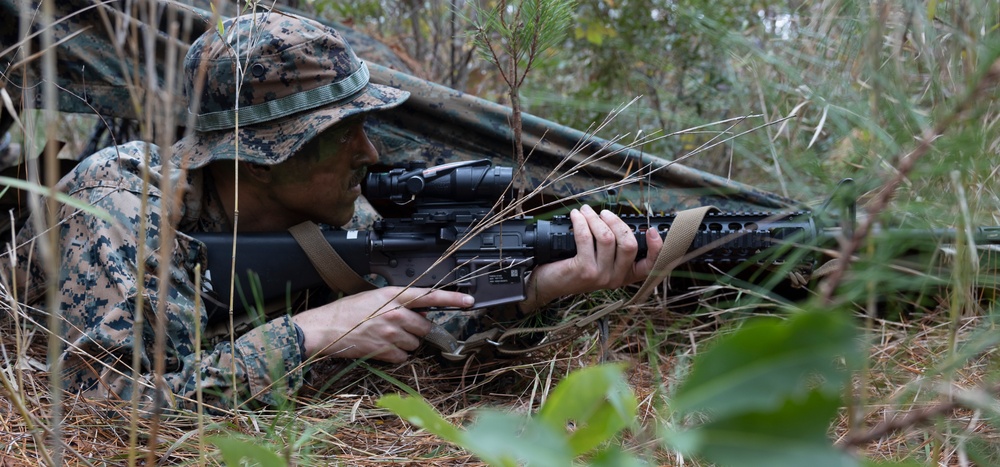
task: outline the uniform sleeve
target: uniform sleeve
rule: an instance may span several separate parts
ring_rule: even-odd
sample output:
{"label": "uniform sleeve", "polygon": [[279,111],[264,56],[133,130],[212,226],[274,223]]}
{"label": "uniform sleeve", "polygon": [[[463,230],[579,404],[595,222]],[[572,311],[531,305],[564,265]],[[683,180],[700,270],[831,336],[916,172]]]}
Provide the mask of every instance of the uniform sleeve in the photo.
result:
{"label": "uniform sleeve", "polygon": [[[195,308],[196,291],[193,280],[193,267],[199,260],[187,237],[180,237],[172,244],[170,278],[158,278],[160,230],[159,200],[151,197],[146,214],[141,212],[138,194],[125,190],[97,186],[76,192],[74,196],[110,213],[113,220],[109,221],[88,213],[76,213],[70,208],[63,208],[59,251],[61,268],[57,283],[61,304],[66,348],[62,358],[64,375],[68,390],[89,397],[127,402],[136,391],[144,408],[193,409],[196,405],[196,391],[200,388],[207,405],[228,409],[251,399],[271,404],[298,390],[302,383],[302,363],[294,323],[286,316],[273,320],[244,334],[232,345],[228,340],[196,354],[196,329],[204,329],[207,322],[203,306]],[[165,370],[160,379],[162,391],[154,383],[154,323],[161,304],[157,294],[161,280],[169,280],[168,294],[165,298]],[[146,220],[146,247],[139,262],[139,225],[144,216]],[[140,265],[144,267],[144,278],[140,284],[138,273]],[[138,369],[133,371],[133,355],[138,355]]]}

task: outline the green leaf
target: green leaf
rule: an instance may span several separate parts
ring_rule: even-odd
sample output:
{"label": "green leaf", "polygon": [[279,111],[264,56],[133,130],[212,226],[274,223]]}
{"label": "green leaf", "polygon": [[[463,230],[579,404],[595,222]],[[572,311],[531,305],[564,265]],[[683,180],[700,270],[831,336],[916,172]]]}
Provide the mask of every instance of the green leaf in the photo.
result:
{"label": "green leaf", "polygon": [[222,18],[218,14],[215,7],[215,2],[210,3],[213,17],[218,17],[216,27],[217,31],[220,36],[224,36],[224,24]]}
{"label": "green leaf", "polygon": [[446,420],[421,397],[406,397],[392,394],[381,397],[376,404],[389,410],[410,423],[426,430],[450,442],[464,447],[466,440],[465,433]]}
{"label": "green leaf", "polygon": [[377,405],[393,412],[405,420],[473,453],[489,464],[496,466],[516,466],[522,464],[531,466],[570,465],[574,456],[564,433],[553,429],[537,420],[517,415],[486,411],[480,414],[471,429],[464,431],[445,420],[441,415],[421,398],[395,395],[388,395],[379,399]]}
{"label": "green leaf", "polygon": [[576,428],[570,436],[570,444],[575,455],[582,454],[607,441],[633,421],[636,415],[637,402],[630,388],[623,377],[623,369],[621,365],[602,365],[574,371],[557,385],[539,412],[539,420],[555,431],[564,431],[568,423],[572,422]]}
{"label": "green leaf", "polygon": [[542,467],[571,465],[575,456],[567,441],[564,431],[556,430],[536,419],[514,414],[486,411],[478,415],[475,425],[468,430],[467,442],[463,446],[491,465],[512,467],[520,465]]}
{"label": "green leaf", "polygon": [[[571,465],[574,458],[613,438],[619,431],[634,420],[637,403],[623,376],[622,365],[602,365],[572,372],[553,391],[536,418],[485,410],[481,413],[472,427],[465,431],[451,424],[421,398],[390,395],[381,398],[377,405],[391,411],[409,422],[473,453],[489,464],[508,466],[527,465],[532,466]],[[576,427],[572,433],[567,433],[567,425],[571,421]]]}
{"label": "green leaf", "polygon": [[574,28],[574,37],[577,39],[585,39],[591,44],[598,46],[602,45],[606,38],[614,38],[618,35],[617,31],[605,24],[603,19],[599,18],[580,24]]}
{"label": "green leaf", "polygon": [[725,417],[749,411],[768,411],[780,406],[788,398],[800,397],[816,386],[829,393],[838,393],[850,376],[841,358],[845,357],[850,367],[860,360],[860,349],[854,326],[848,316],[830,312],[809,311],[794,314],[784,321],[774,318],[768,318],[749,323],[734,334],[723,338],[707,351],[695,358],[690,376],[679,387],[672,401],[672,408],[680,413],[708,411],[717,417]]}
{"label": "green leaf", "polygon": [[586,38],[589,43],[596,45],[602,45],[604,37],[603,31],[591,27],[587,29],[586,34]]}
{"label": "green leaf", "polygon": [[[217,446],[221,452],[225,465],[232,467],[239,467],[245,465],[253,465],[263,467],[286,467],[287,463],[277,454],[266,447],[253,442],[229,437],[216,436],[207,438],[208,442]],[[242,463],[245,460],[250,462],[246,464]]]}
{"label": "green leaf", "polygon": [[628,426],[634,420],[635,414],[634,409],[631,416],[627,418],[619,411],[609,404],[603,404],[591,414],[589,418],[584,422],[577,423],[575,430],[569,435],[569,441],[575,455],[582,455],[615,437],[620,431]]}
{"label": "green leaf", "polygon": [[590,467],[646,467],[647,465],[631,455],[623,452],[618,447],[610,447],[601,451],[591,458],[589,464]]}
{"label": "green leaf", "polygon": [[721,465],[738,465],[742,467],[797,467],[806,465],[810,467],[841,467],[857,465],[857,461],[846,453],[836,448],[826,433],[840,406],[840,398],[816,390],[809,392],[804,400],[787,399],[777,410],[745,413],[716,419],[684,433],[668,434],[666,439],[676,449]]}

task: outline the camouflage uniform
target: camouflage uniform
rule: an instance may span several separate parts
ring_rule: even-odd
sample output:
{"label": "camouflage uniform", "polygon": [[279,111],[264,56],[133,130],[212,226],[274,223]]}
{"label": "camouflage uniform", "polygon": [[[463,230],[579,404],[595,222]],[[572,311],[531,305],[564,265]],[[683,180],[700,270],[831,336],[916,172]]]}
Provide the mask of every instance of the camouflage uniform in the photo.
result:
{"label": "camouflage uniform", "polygon": [[[76,170],[60,182],[58,189],[111,215],[111,220],[64,205],[59,209],[59,277],[46,277],[37,251],[19,250],[15,281],[23,290],[21,296],[26,303],[39,302],[49,279],[54,280],[59,294],[66,347],[63,360],[67,388],[93,398],[130,400],[132,391],[141,390],[143,403],[155,401],[152,380],[155,311],[160,307],[158,266],[161,256],[162,221],[166,218],[158,185],[162,164],[158,147],[137,142],[103,150],[83,160]],[[208,403],[223,406],[257,393],[264,402],[274,402],[274,369],[287,376],[277,390],[294,390],[300,386],[302,377],[300,353],[294,326],[286,315],[243,334],[231,348],[229,340],[202,350],[201,358],[195,358],[195,331],[207,324],[204,308],[195,309],[195,265],[205,266],[204,253],[200,243],[179,232],[170,248],[171,266],[168,294],[164,301],[167,333],[165,386],[170,392],[161,395],[168,406],[193,408],[196,388],[201,387]],[[175,216],[179,231],[228,231],[229,223],[216,194],[203,170],[189,171],[180,190],[181,202]],[[18,234],[17,244],[30,243],[37,234],[30,221]],[[142,212],[143,171],[148,169],[151,178],[146,211]],[[141,353],[141,378],[133,383],[131,365],[134,351]],[[139,344],[134,339],[134,326],[139,319],[144,320]],[[143,294],[142,316],[138,316],[137,297]],[[145,268],[143,280],[138,279],[140,260]],[[284,369],[268,368],[275,362],[284,363]],[[139,232],[139,221],[145,217],[145,232]]]}
{"label": "camouflage uniform", "polygon": [[[109,214],[112,220],[62,204],[58,213],[61,269],[57,280],[66,346],[63,361],[66,387],[89,398],[130,400],[133,391],[140,390],[142,402],[155,401],[152,378],[155,311],[160,308],[158,267],[161,256],[162,220],[166,217],[159,188],[162,162],[157,146],[136,142],[104,150],[84,159],[75,171],[56,188]],[[223,407],[255,397],[269,405],[281,397],[275,391],[292,393],[301,387],[304,370],[294,324],[286,314],[242,334],[232,347],[227,336],[209,340],[205,330],[208,323],[204,305],[195,308],[195,295],[214,288],[209,278],[201,276],[202,291],[195,289],[196,265],[207,271],[203,245],[182,232],[232,231],[209,176],[202,170],[191,170],[178,187],[180,209],[169,216],[177,220],[177,235],[173,242],[168,299],[164,302],[167,327],[166,371],[162,378],[168,391],[161,395],[167,406],[194,409],[196,390],[200,387],[208,404]],[[25,303],[40,303],[48,281],[37,249],[20,248],[13,278]],[[433,318],[451,330],[478,332],[478,318],[470,325],[470,313],[438,313]],[[363,228],[379,217],[361,197],[349,228]],[[17,245],[31,245],[38,235],[30,221],[18,234]],[[142,373],[138,385],[132,380],[132,354],[140,352]],[[145,214],[141,209],[144,169],[151,175]],[[200,358],[195,352],[196,327],[212,346],[203,346]],[[141,285],[138,276],[139,244],[144,241],[144,276]],[[140,343],[134,341],[134,327],[138,319],[143,319]],[[143,293],[143,315],[136,316],[138,291]],[[139,219],[147,218],[144,236],[139,231]],[[175,179],[181,172],[173,169]]]}
{"label": "camouflage uniform", "polygon": [[[194,96],[200,67],[209,70],[201,91],[194,130],[170,148],[172,157],[154,145],[136,142],[101,151],[87,158],[57,186],[59,190],[110,214],[110,219],[65,205],[59,209],[59,277],[47,277],[33,240],[38,233],[30,222],[18,235],[17,267],[10,272],[25,304],[39,303],[50,280],[57,286],[64,323],[66,349],[62,357],[67,388],[88,397],[129,400],[135,390],[142,392],[141,401],[168,407],[193,408],[196,388],[201,388],[209,404],[225,407],[252,397],[269,404],[279,400],[281,392],[293,393],[302,385],[301,332],[288,316],[281,316],[241,335],[233,346],[225,339],[196,356],[194,336],[208,324],[204,306],[196,307],[195,266],[205,267],[204,245],[181,232],[232,231],[232,227],[204,166],[215,160],[236,159],[238,142],[239,160],[270,165],[284,161],[315,136],[351,115],[397,106],[409,95],[405,92],[369,83],[367,70],[337,31],[312,21],[274,12],[243,16],[224,23],[225,39],[213,30],[194,43],[185,58],[187,96]],[[154,311],[166,309],[166,373],[161,376],[168,393],[155,394],[153,369]],[[174,183],[178,199],[176,212],[167,209],[160,188],[167,163],[174,178],[183,176],[183,183]],[[162,248],[169,248],[171,267],[167,279],[156,276]],[[161,245],[161,237],[168,222],[179,232],[170,246]],[[140,380],[132,379],[132,353],[140,352]],[[361,209],[354,216],[357,223],[370,222],[373,213]],[[160,280],[169,280],[167,297],[157,296]],[[138,320],[143,321],[139,343],[133,338]],[[241,109],[239,133],[234,130],[237,107]],[[236,69],[233,51],[239,51],[241,71]],[[144,213],[141,207],[144,191],[149,196]],[[235,76],[244,76],[238,93]],[[200,278],[206,289],[212,286],[206,277]],[[151,179],[144,189],[144,171]],[[139,281],[140,265],[144,266],[144,277]]]}

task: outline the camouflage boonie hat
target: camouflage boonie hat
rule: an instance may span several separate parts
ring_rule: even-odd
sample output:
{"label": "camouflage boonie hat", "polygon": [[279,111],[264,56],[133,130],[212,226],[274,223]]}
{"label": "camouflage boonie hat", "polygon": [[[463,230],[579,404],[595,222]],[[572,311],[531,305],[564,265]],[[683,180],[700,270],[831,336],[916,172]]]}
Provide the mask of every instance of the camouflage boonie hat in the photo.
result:
{"label": "camouflage boonie hat", "polygon": [[[197,102],[198,108],[188,110],[196,115],[194,130],[174,145],[175,157],[189,168],[198,168],[216,160],[231,160],[236,158],[237,117],[239,124],[239,160],[270,166],[283,162],[314,137],[333,125],[353,115],[397,106],[409,96],[408,92],[369,82],[369,73],[339,32],[313,20],[277,11],[270,11],[243,15],[224,22],[222,35],[213,27],[192,44],[185,58],[185,92],[190,102]],[[205,68],[204,83],[199,96],[194,96],[201,67]],[[241,84],[238,94],[236,84],[239,80]]]}

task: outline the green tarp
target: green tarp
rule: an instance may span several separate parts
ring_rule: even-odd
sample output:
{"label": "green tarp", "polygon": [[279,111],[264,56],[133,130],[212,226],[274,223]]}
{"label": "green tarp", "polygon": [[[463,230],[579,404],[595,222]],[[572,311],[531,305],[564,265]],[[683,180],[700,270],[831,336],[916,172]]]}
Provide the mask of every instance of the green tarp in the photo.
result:
{"label": "green tarp", "polygon": [[[143,97],[152,85],[158,93],[171,93],[176,121],[182,127],[187,117],[186,104],[177,84],[168,90],[169,76],[181,77],[180,63],[189,43],[213,23],[208,1],[173,2],[65,0],[54,3],[53,40],[55,44],[59,111],[74,113],[97,113],[105,118],[134,119],[144,113]],[[376,40],[344,26],[320,20],[341,29],[360,57],[369,64],[374,82],[409,90],[411,98],[403,105],[370,122],[369,133],[380,149],[382,163],[393,164],[419,159],[431,165],[462,159],[492,159],[495,164],[513,166],[513,133],[508,123],[511,109],[413,76],[400,58]],[[545,190],[547,196],[564,197],[618,181],[644,167],[647,174],[642,183],[632,183],[619,188],[615,199],[630,201],[638,206],[647,199],[653,211],[669,211],[707,204],[734,211],[785,209],[795,203],[779,196],[671,162],[669,156],[645,154],[532,115],[525,115],[523,139],[531,178],[537,183],[562,162],[564,167],[600,155],[604,157]],[[40,43],[41,18],[38,4],[14,0],[0,0],[0,82],[15,104],[42,107]],[[586,201],[606,201],[607,193],[599,190]],[[25,37],[30,37],[31,56],[20,53]],[[155,19],[145,10],[155,4]],[[133,8],[128,14],[121,10],[126,3]],[[235,14],[220,7],[220,14]],[[10,118],[5,114],[3,123],[9,126]]]}

